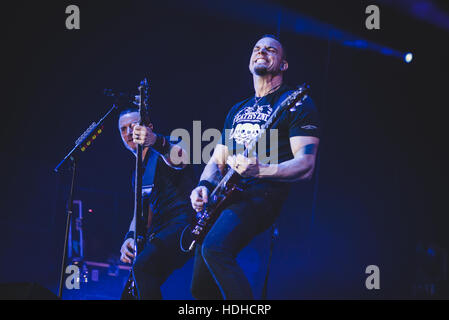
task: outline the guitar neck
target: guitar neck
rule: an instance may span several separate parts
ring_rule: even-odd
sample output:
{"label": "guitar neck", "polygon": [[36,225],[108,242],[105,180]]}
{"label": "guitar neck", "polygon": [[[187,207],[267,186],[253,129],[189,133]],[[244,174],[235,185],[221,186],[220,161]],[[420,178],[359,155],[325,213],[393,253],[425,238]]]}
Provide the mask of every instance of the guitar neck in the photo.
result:
{"label": "guitar neck", "polygon": [[212,190],[211,197],[213,198],[215,195],[223,190],[226,185],[226,184],[232,177],[236,172],[236,171],[229,167],[229,168],[225,175],[220,181],[213,191]]}

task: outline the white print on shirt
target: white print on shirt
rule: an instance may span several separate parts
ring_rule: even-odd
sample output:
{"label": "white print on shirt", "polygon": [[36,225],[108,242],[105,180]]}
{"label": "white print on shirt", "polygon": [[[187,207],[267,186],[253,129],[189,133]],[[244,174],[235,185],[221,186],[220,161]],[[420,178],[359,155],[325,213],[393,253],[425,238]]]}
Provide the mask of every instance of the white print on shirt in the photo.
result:
{"label": "white print on shirt", "polygon": [[317,129],[317,126],[313,125],[307,125],[300,127],[303,129],[310,130]]}
{"label": "white print on shirt", "polygon": [[259,135],[261,126],[267,121],[269,117],[272,112],[272,108],[268,105],[263,105],[261,106],[251,106],[244,108],[237,113],[234,118],[231,132],[229,138],[233,138],[238,144],[242,144],[247,145],[254,139]]}

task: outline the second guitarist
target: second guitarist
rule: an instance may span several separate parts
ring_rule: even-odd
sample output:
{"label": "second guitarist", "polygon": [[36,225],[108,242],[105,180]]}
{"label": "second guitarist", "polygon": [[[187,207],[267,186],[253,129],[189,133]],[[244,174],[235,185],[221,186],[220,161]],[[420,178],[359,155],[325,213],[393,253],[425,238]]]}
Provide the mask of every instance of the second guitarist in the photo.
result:
{"label": "second guitarist", "polygon": [[[144,212],[148,212],[148,217],[145,244],[143,250],[138,254],[133,269],[139,299],[162,299],[160,288],[173,271],[181,267],[191,258],[190,254],[181,251],[179,242],[183,231],[190,222],[191,210],[188,199],[193,173],[190,168],[185,165],[188,161],[183,161],[187,156],[181,146],[171,144],[167,138],[152,131],[152,126],[147,127],[138,125],[140,117],[138,109],[130,109],[122,112],[119,117],[119,128],[122,140],[127,149],[136,154],[137,144],[143,145],[143,164],[145,168],[142,186],[143,208]],[[134,243],[135,222],[133,219],[121,249],[121,261],[125,263],[132,263],[135,258],[133,253]],[[125,289],[122,299],[130,298]],[[176,160],[172,159],[174,155]]]}

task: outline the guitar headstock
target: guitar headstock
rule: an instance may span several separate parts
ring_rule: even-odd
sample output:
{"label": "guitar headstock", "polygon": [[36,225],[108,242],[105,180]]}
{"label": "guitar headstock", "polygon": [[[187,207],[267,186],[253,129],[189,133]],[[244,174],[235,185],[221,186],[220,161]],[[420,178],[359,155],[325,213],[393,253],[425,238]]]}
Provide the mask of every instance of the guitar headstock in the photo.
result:
{"label": "guitar headstock", "polygon": [[290,111],[296,111],[296,107],[300,106],[307,97],[310,91],[310,87],[306,82],[302,85],[297,87],[294,92],[292,92],[286,100],[286,106],[290,106]]}
{"label": "guitar headstock", "polygon": [[150,123],[149,114],[149,82],[146,77],[145,79],[140,82],[140,84],[138,88],[139,94],[140,95],[136,96],[136,100],[135,105],[136,103],[139,107],[139,111],[141,119],[140,123],[143,124],[147,125]]}

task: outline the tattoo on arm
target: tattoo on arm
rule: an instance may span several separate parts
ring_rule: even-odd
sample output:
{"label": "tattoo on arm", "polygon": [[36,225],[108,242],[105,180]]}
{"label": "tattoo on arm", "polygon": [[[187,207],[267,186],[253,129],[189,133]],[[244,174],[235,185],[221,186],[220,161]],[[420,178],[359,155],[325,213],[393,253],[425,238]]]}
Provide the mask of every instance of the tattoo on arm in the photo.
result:
{"label": "tattoo on arm", "polygon": [[309,144],[303,147],[304,149],[304,153],[302,154],[313,154],[311,155],[315,154],[316,146],[316,144]]}

